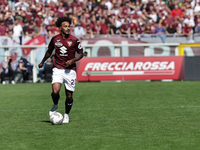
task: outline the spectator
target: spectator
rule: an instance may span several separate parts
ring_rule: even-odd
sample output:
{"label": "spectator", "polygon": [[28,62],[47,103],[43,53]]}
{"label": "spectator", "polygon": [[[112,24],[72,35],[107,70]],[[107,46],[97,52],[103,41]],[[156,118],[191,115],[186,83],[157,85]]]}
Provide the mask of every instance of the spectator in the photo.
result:
{"label": "spectator", "polygon": [[111,24],[109,22],[107,26],[107,32],[106,30],[107,34],[107,35],[111,35],[109,34],[114,35],[113,29],[112,31],[111,28]]}
{"label": "spectator", "polygon": [[27,20],[29,22],[34,19],[33,16],[33,15],[31,11],[30,7],[27,7],[25,13],[25,17]]}
{"label": "spectator", "polygon": [[48,5],[52,3],[58,4],[58,0],[45,0],[47,1],[47,5]]}
{"label": "spectator", "polygon": [[44,21],[45,25],[50,25],[52,20],[53,20],[54,14],[55,16],[54,12],[49,10],[49,8],[47,8],[44,15],[43,14],[44,18]]}
{"label": "spectator", "polygon": [[1,24],[0,29],[0,34],[1,36],[5,36],[6,34],[6,29],[7,29],[4,23],[5,22],[1,20],[0,23]]}
{"label": "spectator", "polygon": [[35,17],[37,17],[39,12],[43,12],[44,13],[47,8],[48,10],[48,7],[44,7],[41,3],[36,3],[35,6]]}
{"label": "spectator", "polygon": [[171,16],[175,17],[173,18],[177,17],[180,17],[184,14],[183,13],[177,4],[176,3],[175,7],[171,12]]}
{"label": "spectator", "polygon": [[4,14],[8,11],[9,7],[8,1],[6,0],[4,0],[4,2],[2,6],[3,6],[3,12]]}
{"label": "spectator", "polygon": [[118,8],[118,4],[116,3],[115,3],[113,8],[112,6],[111,13],[116,16],[120,13],[118,12],[120,12]]}
{"label": "spectator", "polygon": [[74,29],[74,33],[77,38],[82,39],[84,37],[85,33],[84,28],[83,30],[83,26],[82,28],[80,23],[78,23],[78,24]]}
{"label": "spectator", "polygon": [[19,23],[19,19],[17,19],[13,25],[14,25],[13,30],[13,38],[14,42],[16,42],[18,44],[22,45],[22,35],[24,35],[24,33],[22,27]]}
{"label": "spectator", "polygon": [[86,23],[86,26],[89,25],[91,30],[93,31],[94,29],[94,25],[89,18]]}
{"label": "spectator", "polygon": [[63,2],[61,2],[63,1],[59,2],[58,11],[58,17],[63,17],[66,10],[66,7],[63,7]]}
{"label": "spectator", "polygon": [[26,8],[30,7],[28,6],[30,5],[26,2],[24,1],[26,0],[21,0],[23,1],[20,1],[16,3],[15,2],[14,8],[15,6],[15,10],[21,10],[26,11]]}
{"label": "spectator", "polygon": [[63,5],[64,8],[65,6],[66,10],[64,13],[64,15],[68,14],[72,14],[73,10],[71,4],[71,2],[67,0],[64,0]]}
{"label": "spectator", "polygon": [[130,29],[130,34],[135,34],[136,32],[136,27],[137,27],[135,19],[134,20],[131,16],[129,25]]}
{"label": "spectator", "polygon": [[130,4],[127,2],[126,1],[125,5],[122,5],[122,14],[125,15],[129,15],[131,12]]}
{"label": "spectator", "polygon": [[189,38],[192,34],[192,28],[187,24],[189,23],[185,23],[183,29],[183,34],[184,36]]}
{"label": "spectator", "polygon": [[148,34],[152,34],[152,31],[151,26],[149,22],[148,21],[145,27],[144,26],[144,31],[142,32],[146,35],[144,36],[148,36]]}
{"label": "spectator", "polygon": [[169,1],[168,0],[169,4],[168,6],[170,10],[173,10],[175,7],[175,1]]}
{"label": "spectator", "polygon": [[45,27],[44,23],[41,23],[39,33],[38,31],[37,36],[43,36],[47,35],[47,31]]}
{"label": "spectator", "polygon": [[180,35],[184,32],[182,32],[183,28],[183,18],[177,18],[178,22],[176,28],[177,34]]}
{"label": "spectator", "polygon": [[36,34],[34,28],[33,22],[29,22],[28,28],[26,28],[25,35],[27,36],[34,37]]}
{"label": "spectator", "polygon": [[86,27],[86,24],[85,19],[81,18],[80,20],[81,28],[82,26],[85,30]]}
{"label": "spectator", "polygon": [[173,20],[177,18],[178,17],[173,18],[169,13],[165,13],[167,14],[163,15],[159,21],[160,25],[161,23],[164,28],[165,26],[166,28],[167,24],[171,24],[175,21]]}
{"label": "spectator", "polygon": [[141,36],[141,35],[143,32],[142,27],[143,29],[142,25],[142,22],[139,22],[138,20],[136,28],[135,40],[140,40]]}
{"label": "spectator", "polygon": [[2,84],[3,84],[7,83],[5,81],[5,77],[9,77],[9,82],[13,84],[15,84],[15,80],[14,82],[15,77],[15,73],[13,69],[12,59],[9,55],[9,57],[7,57],[7,61],[5,63],[5,60],[2,64],[2,67],[3,71],[1,73],[1,80]]}
{"label": "spectator", "polygon": [[[22,80],[23,83],[27,82],[28,79],[29,81],[29,75],[32,73],[33,65],[28,62],[26,58],[21,57],[19,61],[18,62],[19,64],[17,68],[17,71],[22,73],[22,74],[23,82]],[[20,82],[21,78],[20,79],[19,77],[18,82]]]}
{"label": "spectator", "polygon": [[110,0],[106,0],[105,5],[109,11],[112,9],[112,2],[111,4]]}
{"label": "spectator", "polygon": [[[157,23],[153,22],[155,21],[150,20],[151,28],[153,34],[156,34],[156,30],[158,26]],[[162,25],[161,24],[161,26],[162,26]]]}
{"label": "spectator", "polygon": [[6,30],[6,36],[7,36],[11,38],[13,37],[13,29],[12,25],[8,25],[8,28]]}
{"label": "spectator", "polygon": [[108,27],[105,22],[105,18],[102,18],[101,23],[101,34],[105,34],[103,35],[107,34],[107,31]]}
{"label": "spectator", "polygon": [[174,24],[169,24],[168,26],[167,24],[166,32],[167,36],[171,36],[172,34],[176,33],[176,28],[172,25]]}
{"label": "spectator", "polygon": [[101,34],[102,29],[101,28],[100,20],[97,20],[95,24],[94,25],[94,35],[98,35]]}
{"label": "spectator", "polygon": [[121,32],[122,34],[126,34],[129,35],[130,33],[129,21],[128,20],[124,20],[126,21],[121,25]]}
{"label": "spectator", "polygon": [[85,33],[86,37],[93,38],[94,36],[93,37],[93,33],[92,29],[91,29],[89,24],[87,25],[86,26]]}
{"label": "spectator", "polygon": [[23,27],[22,26],[23,32],[25,34],[27,29],[29,26],[29,22],[27,21],[25,21],[25,23]]}
{"label": "spectator", "polygon": [[120,17],[116,17],[115,22],[116,29],[117,29],[116,33],[121,35],[121,24],[122,26],[121,18]]}
{"label": "spectator", "polygon": [[195,27],[195,33],[196,33],[200,34],[200,17],[197,17],[197,19]]}
{"label": "spectator", "polygon": [[88,8],[85,8],[85,10],[83,14],[83,18],[86,23],[88,19],[89,21],[90,16],[90,13]]}
{"label": "spectator", "polygon": [[14,22],[14,18],[11,13],[7,13],[4,18],[6,27],[8,25],[13,25]]}
{"label": "spectator", "polygon": [[152,10],[150,15],[148,16],[155,22],[157,22],[157,15],[155,11],[153,10]]}
{"label": "spectator", "polygon": [[36,7],[34,3],[34,1],[30,0],[26,2],[29,4],[30,12],[32,13],[33,17],[33,19],[36,18],[37,14],[36,15],[37,11],[36,13]]}
{"label": "spectator", "polygon": [[47,36],[52,37],[58,34],[60,34],[55,30],[54,25],[49,25],[49,27],[48,25],[46,29],[47,31]]}
{"label": "spectator", "polygon": [[15,3],[16,0],[8,0],[8,2],[9,6],[13,9],[11,10],[15,10],[15,5],[14,7]]}
{"label": "spectator", "polygon": [[162,24],[158,24],[158,27],[156,29],[155,34],[159,36],[164,44],[166,41],[166,34],[164,28],[160,25]]}
{"label": "spectator", "polygon": [[42,12],[38,12],[37,15],[37,17],[35,19],[36,28],[35,26],[36,33],[38,33],[40,29],[41,24],[44,24],[44,20],[42,16]]}
{"label": "spectator", "polygon": [[190,16],[192,15],[186,15],[188,16],[184,19],[183,23],[186,24],[188,24],[189,27],[193,28],[195,25],[194,19]]}
{"label": "spectator", "polygon": [[[138,21],[141,22],[147,22],[151,19],[152,23],[151,24],[152,32],[155,33],[155,28],[158,24],[162,24],[162,26],[165,30],[167,28],[167,24],[172,24],[175,28],[179,27],[179,30],[176,29],[178,34],[182,34],[181,29],[183,29],[179,20],[180,18],[184,18],[184,23],[189,22],[191,23],[189,25],[194,23],[194,19],[193,8],[195,11],[196,4],[187,0],[182,2],[174,1],[161,0],[153,1],[143,0],[139,1],[133,0],[103,0],[99,1],[93,0],[73,0],[72,2],[68,0],[41,0],[30,1],[20,0],[16,1],[15,6],[15,10],[10,8],[11,4],[9,4],[15,0],[1,0],[2,3],[1,8],[0,20],[4,20],[5,25],[14,24],[16,18],[20,19],[23,22],[19,22],[23,28],[25,26],[27,21],[34,20],[36,25],[34,29],[37,35],[44,35],[39,31],[43,30],[40,25],[44,22],[46,30],[47,30],[46,35],[50,35],[49,32],[54,32],[58,33],[55,29],[51,31],[49,29],[53,23],[57,16],[67,16],[73,19],[73,25],[76,25],[78,22],[85,23],[80,25],[85,29],[86,34],[86,27],[88,32],[90,32],[87,26],[88,22],[90,22],[90,27],[93,31],[93,34],[121,34],[121,26],[126,19],[130,22],[129,26],[131,34],[136,34],[138,29],[136,25]],[[98,20],[100,20],[101,29],[100,33],[95,31],[94,24],[97,25]],[[101,25],[104,17],[105,19],[105,24]],[[194,25],[192,25],[193,29],[197,24],[197,20]],[[150,32],[150,30],[148,31],[144,30],[144,32]]]}

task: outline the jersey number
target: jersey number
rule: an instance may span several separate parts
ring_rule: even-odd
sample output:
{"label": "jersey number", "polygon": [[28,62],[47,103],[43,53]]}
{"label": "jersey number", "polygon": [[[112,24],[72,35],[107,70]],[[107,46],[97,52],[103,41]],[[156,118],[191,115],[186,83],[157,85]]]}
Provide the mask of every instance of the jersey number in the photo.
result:
{"label": "jersey number", "polygon": [[74,85],[75,84],[75,80],[73,78],[71,81],[71,85]]}

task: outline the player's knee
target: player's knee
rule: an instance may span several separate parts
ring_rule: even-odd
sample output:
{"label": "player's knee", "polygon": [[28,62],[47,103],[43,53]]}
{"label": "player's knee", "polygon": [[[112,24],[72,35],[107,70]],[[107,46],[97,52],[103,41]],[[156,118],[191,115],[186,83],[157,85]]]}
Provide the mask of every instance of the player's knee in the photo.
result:
{"label": "player's knee", "polygon": [[73,103],[73,98],[72,97],[70,98],[66,98],[65,104],[68,105],[72,105]]}
{"label": "player's knee", "polygon": [[54,95],[59,94],[59,90],[55,89],[54,88],[52,93],[56,94]]}

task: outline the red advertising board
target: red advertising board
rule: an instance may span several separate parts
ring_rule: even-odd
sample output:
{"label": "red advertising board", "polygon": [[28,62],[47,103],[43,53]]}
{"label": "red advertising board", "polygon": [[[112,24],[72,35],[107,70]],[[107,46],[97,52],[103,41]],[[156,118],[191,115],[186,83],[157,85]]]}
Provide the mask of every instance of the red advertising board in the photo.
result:
{"label": "red advertising board", "polygon": [[89,58],[85,57],[79,61],[78,65],[77,76],[77,81],[94,81],[115,80],[160,80],[167,79],[180,80],[184,78],[183,62],[184,58],[181,56],[173,56],[171,57],[97,57]]}

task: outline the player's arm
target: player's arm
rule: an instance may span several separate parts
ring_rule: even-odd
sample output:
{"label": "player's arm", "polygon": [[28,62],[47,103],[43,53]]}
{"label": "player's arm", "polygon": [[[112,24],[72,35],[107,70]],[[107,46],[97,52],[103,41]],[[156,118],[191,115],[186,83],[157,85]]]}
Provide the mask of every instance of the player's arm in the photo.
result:
{"label": "player's arm", "polygon": [[76,52],[79,54],[74,58],[72,59],[67,61],[66,64],[68,66],[72,65],[74,63],[79,60],[83,57],[83,46],[82,48],[81,44],[79,40],[76,40],[76,47],[75,45]]}
{"label": "player's arm", "polygon": [[53,50],[49,49],[48,49],[45,54],[41,62],[38,66],[40,68],[42,68],[44,63],[51,55]]}
{"label": "player's arm", "polygon": [[48,46],[48,49],[45,54],[41,62],[38,66],[40,68],[42,68],[44,63],[51,55],[55,47],[54,46],[54,38],[52,38]]}
{"label": "player's arm", "polygon": [[79,60],[83,57],[83,52],[82,52],[80,53],[73,59],[69,60],[66,62],[67,66],[73,65],[71,64]]}

